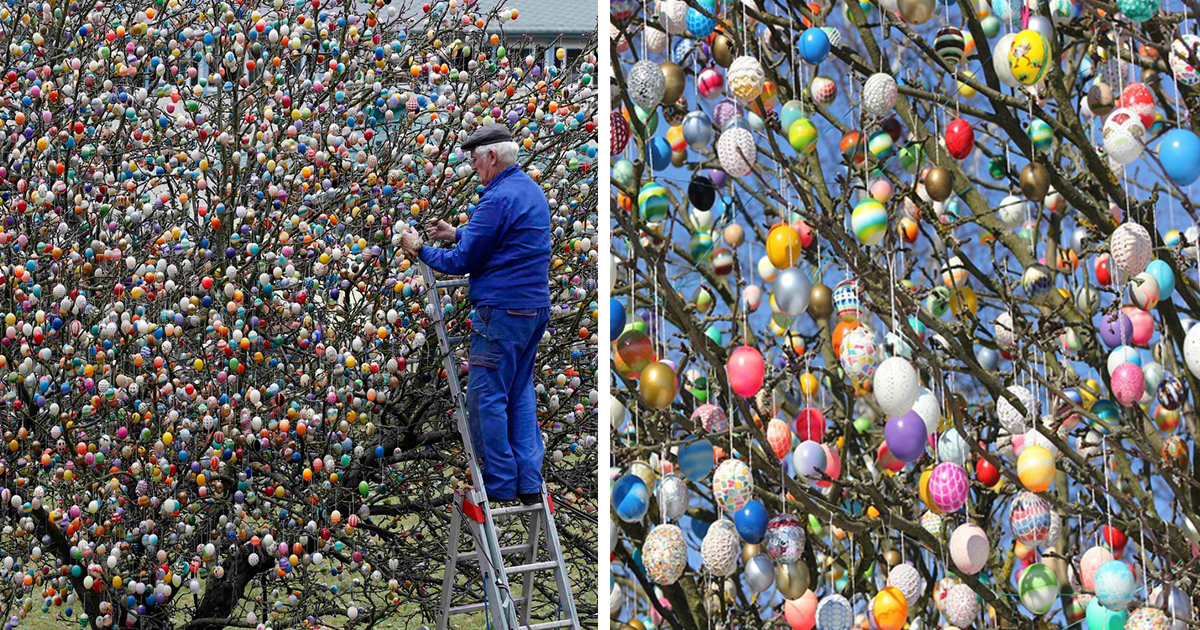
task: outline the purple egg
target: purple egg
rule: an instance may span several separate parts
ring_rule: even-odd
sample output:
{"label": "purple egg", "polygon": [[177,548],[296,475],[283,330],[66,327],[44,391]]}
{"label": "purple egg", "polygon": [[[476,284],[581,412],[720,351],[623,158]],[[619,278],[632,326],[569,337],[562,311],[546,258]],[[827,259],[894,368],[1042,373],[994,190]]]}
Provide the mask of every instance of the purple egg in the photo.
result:
{"label": "purple egg", "polygon": [[886,443],[892,455],[906,463],[915,461],[924,455],[927,435],[924,421],[918,413],[913,410],[904,415],[890,418],[886,423],[884,433]]}
{"label": "purple egg", "polygon": [[718,187],[724,186],[727,182],[727,175],[724,171],[717,169],[708,169],[708,178]]}
{"label": "purple egg", "polygon": [[1114,349],[1119,346],[1127,344],[1133,338],[1134,328],[1131,320],[1124,312],[1118,312],[1110,315],[1101,315],[1101,320],[1097,327],[1103,343],[1110,349]]}

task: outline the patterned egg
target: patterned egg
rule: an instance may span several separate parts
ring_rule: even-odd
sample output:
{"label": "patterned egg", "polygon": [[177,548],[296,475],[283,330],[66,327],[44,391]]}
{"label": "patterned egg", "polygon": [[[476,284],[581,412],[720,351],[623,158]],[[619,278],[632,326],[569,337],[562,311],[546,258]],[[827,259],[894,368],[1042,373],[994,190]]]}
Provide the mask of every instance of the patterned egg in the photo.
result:
{"label": "patterned egg", "polygon": [[939,606],[948,625],[960,628],[967,628],[972,624],[979,611],[979,604],[977,595],[968,585],[959,583],[947,589],[944,593]]}
{"label": "patterned egg", "polygon": [[719,465],[713,475],[713,490],[715,499],[727,510],[733,512],[740,510],[751,497],[753,493],[753,479],[749,468],[746,463],[736,459],[728,459]]}
{"label": "patterned egg", "polygon": [[[715,30],[716,24],[714,20],[698,10],[697,7],[688,7],[686,21],[687,29],[696,39],[705,39]],[[706,10],[709,15],[716,15],[716,0],[704,0],[698,3]]]}
{"label": "patterned egg", "polygon": [[947,576],[941,579],[934,585],[933,594],[933,600],[940,613],[942,611],[942,606],[948,593],[955,585],[959,584],[959,580],[954,577]]}
{"label": "patterned egg", "polygon": [[648,577],[657,584],[665,586],[673,584],[678,580],[687,566],[687,546],[684,534],[678,526],[673,524],[663,524],[654,527],[646,537],[642,550],[642,561]]}
{"label": "patterned egg", "polygon": [[704,567],[715,576],[724,577],[730,575],[736,570],[740,547],[740,541],[734,524],[730,521],[722,519],[710,526],[701,544],[701,556]]}
{"label": "patterned egg", "polygon": [[969,493],[969,481],[966,471],[960,464],[950,461],[944,461],[935,468],[930,478],[929,485],[929,493],[935,505],[944,512],[951,513],[960,509],[965,503]]}
{"label": "patterned egg", "polygon": [[611,150],[610,154],[614,156],[623,152],[628,143],[630,136],[630,125],[620,110],[614,109],[611,113],[610,117],[611,135]]}
{"label": "patterned egg", "polygon": [[925,587],[925,580],[911,563],[901,563],[891,568],[888,574],[887,585],[899,589],[903,594],[907,602],[917,602],[919,596]]}
{"label": "patterned egg", "polygon": [[782,514],[771,519],[767,525],[767,529],[762,543],[771,559],[778,563],[798,561],[803,551],[806,538],[802,522],[797,518],[789,514]]}
{"label": "patterned egg", "polygon": [[1037,495],[1027,491],[1021,491],[1013,501],[1011,509],[1010,522],[1013,535],[1016,540],[1029,546],[1039,545],[1048,535],[1051,523],[1049,503]]}
{"label": "patterned egg", "polygon": [[1134,22],[1143,22],[1153,17],[1159,9],[1161,4],[1161,0],[1118,0],[1117,4],[1120,12]]}
{"label": "patterned egg", "polygon": [[940,28],[935,37],[934,46],[937,55],[952,67],[958,64],[963,60],[966,50],[966,41],[962,32],[957,26],[949,25]]}
{"label": "patterned egg", "polygon": [[738,100],[744,104],[755,100],[763,91],[765,79],[764,72],[761,64],[755,57],[744,55],[735,59],[727,71],[726,80],[729,89]]}
{"label": "patterned egg", "polygon": [[643,59],[632,66],[626,78],[626,82],[630,97],[633,102],[644,109],[650,109],[657,106],[661,101],[666,89],[666,78],[659,64],[649,60]]}
{"label": "patterned egg", "polygon": [[1172,621],[1166,612],[1157,608],[1145,607],[1140,607],[1128,616],[1125,625],[1125,630],[1168,630],[1171,626]]}
{"label": "patterned egg", "polygon": [[1188,466],[1190,457],[1187,443],[1179,435],[1172,435],[1164,440],[1162,448],[1162,457],[1168,464],[1178,469],[1185,470]]}
{"label": "patterned egg", "polygon": [[1013,76],[1018,82],[1024,85],[1034,85],[1041,81],[1049,64],[1050,52],[1049,44],[1041,33],[1031,28],[1017,33],[1012,42],[1008,55],[1009,66]]}
{"label": "patterned egg", "polygon": [[767,432],[767,438],[772,450],[778,458],[783,459],[791,448],[792,440],[792,432],[787,422],[777,418],[773,418],[768,425]]}
{"label": "patterned egg", "polygon": [[1090,548],[1085,552],[1080,561],[1080,573],[1081,583],[1084,590],[1091,591],[1095,591],[1095,576],[1099,568],[1109,561],[1113,560],[1113,554],[1107,548],[1100,546],[1095,546]]}
{"label": "patterned egg", "polygon": [[937,539],[941,541],[942,535],[942,529],[946,522],[945,516],[931,511],[927,511],[922,514],[920,521],[921,527]]}
{"label": "patterned egg", "polygon": [[1168,376],[1163,379],[1158,388],[1158,398],[1161,405],[1168,410],[1176,410],[1182,405],[1184,393],[1182,381],[1176,377],[1172,376]]}
{"label": "patterned egg", "polygon": [[849,600],[839,594],[832,594],[821,599],[817,606],[815,614],[815,630],[849,630],[853,627],[854,619],[854,612]]}
{"label": "patterned egg", "polygon": [[757,153],[753,136],[750,130],[734,127],[722,132],[718,141],[718,155],[722,170],[734,177],[742,177],[750,173],[757,159]]}
{"label": "patterned egg", "polygon": [[856,283],[853,280],[847,279],[838,283],[833,292],[833,299],[835,312],[840,319],[844,321],[856,321],[860,312],[860,305]]}
{"label": "patterned egg", "polygon": [[1129,276],[1135,276],[1145,270],[1150,261],[1152,244],[1148,231],[1141,224],[1133,222],[1126,222],[1117,227],[1113,232],[1110,242],[1110,250],[1113,260],[1119,268]]}
{"label": "patterned egg", "polygon": [[1143,153],[1147,132],[1138,113],[1124,109],[1116,109],[1106,118],[1102,131],[1103,145],[1108,157],[1119,165],[1131,164]]}
{"label": "patterned egg", "polygon": [[1189,62],[1191,58],[1200,59],[1200,36],[1192,34],[1185,34],[1173,41],[1169,58],[1170,66],[1177,82],[1184,85],[1195,85],[1200,82],[1200,71]]}
{"label": "patterned egg", "polygon": [[1049,611],[1056,600],[1059,593],[1059,586],[1057,578],[1053,570],[1045,564],[1035,563],[1025,568],[1021,573],[1018,585],[1018,591],[1020,599],[1023,605],[1036,615],[1042,615]]}
{"label": "patterned egg", "polygon": [[1008,392],[1018,399],[1028,415],[1020,411],[1005,397],[1000,397],[997,402],[996,410],[998,419],[1002,427],[1012,435],[1024,434],[1027,429],[1027,418],[1038,418],[1037,401],[1031,391],[1020,385],[1012,385],[1007,388]]}
{"label": "patterned egg", "polygon": [[725,413],[721,408],[714,404],[709,403],[698,406],[693,412],[691,418],[693,423],[699,422],[708,432],[725,432],[728,428],[728,419]]}
{"label": "patterned egg", "polygon": [[851,330],[844,335],[839,350],[839,356],[842,367],[851,378],[858,379],[870,377],[874,371],[878,353],[878,348],[874,333],[865,326],[860,326]]}
{"label": "patterned egg", "polygon": [[1139,115],[1143,126],[1148,130],[1155,124],[1155,105],[1153,92],[1143,83],[1129,83],[1122,91],[1117,102],[1117,107],[1127,109]]}
{"label": "patterned egg", "polygon": [[867,79],[863,87],[861,103],[865,111],[878,116],[883,116],[891,112],[897,99],[898,89],[895,78],[885,73],[876,73]]}
{"label": "patterned egg", "polygon": [[816,76],[811,83],[810,90],[815,103],[825,106],[833,103],[837,95],[837,84],[830,78],[822,76]]}

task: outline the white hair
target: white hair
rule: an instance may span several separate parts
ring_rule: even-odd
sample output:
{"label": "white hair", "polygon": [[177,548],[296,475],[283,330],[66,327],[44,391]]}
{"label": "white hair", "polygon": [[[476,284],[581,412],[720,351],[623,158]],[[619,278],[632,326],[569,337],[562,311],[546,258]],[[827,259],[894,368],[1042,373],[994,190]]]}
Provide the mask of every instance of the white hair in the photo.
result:
{"label": "white hair", "polygon": [[474,157],[478,158],[486,156],[487,152],[491,151],[495,152],[499,163],[504,166],[517,162],[518,146],[514,141],[502,141],[476,147],[473,152]]}

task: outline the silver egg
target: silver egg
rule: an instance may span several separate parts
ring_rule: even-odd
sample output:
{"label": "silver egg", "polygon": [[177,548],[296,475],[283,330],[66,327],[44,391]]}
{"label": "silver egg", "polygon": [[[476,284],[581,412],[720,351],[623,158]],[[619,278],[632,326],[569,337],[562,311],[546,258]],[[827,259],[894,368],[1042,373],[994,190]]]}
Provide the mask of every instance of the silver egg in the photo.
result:
{"label": "silver egg", "polygon": [[750,558],[745,564],[744,572],[747,584],[756,593],[760,593],[769,588],[775,581],[775,566],[769,557],[764,553],[759,553]]}
{"label": "silver egg", "polygon": [[681,517],[686,513],[689,502],[689,491],[685,481],[680,475],[672,473],[661,479],[656,493],[660,511],[663,517],[671,520],[675,520]]}
{"label": "silver egg", "polygon": [[682,130],[683,136],[689,147],[694,151],[701,152],[709,150],[712,143],[714,132],[711,118],[704,111],[692,111],[687,114],[682,123]]}
{"label": "silver egg", "polygon": [[776,277],[774,289],[775,303],[780,310],[789,316],[796,317],[807,309],[811,294],[812,284],[806,273],[797,267],[790,267],[781,271]]}

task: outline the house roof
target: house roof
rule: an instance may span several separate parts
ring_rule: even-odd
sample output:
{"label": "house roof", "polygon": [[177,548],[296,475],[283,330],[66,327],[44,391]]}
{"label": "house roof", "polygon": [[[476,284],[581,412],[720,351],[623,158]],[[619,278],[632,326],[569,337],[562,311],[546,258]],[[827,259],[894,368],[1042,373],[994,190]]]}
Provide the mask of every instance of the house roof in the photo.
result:
{"label": "house roof", "polygon": [[518,10],[518,19],[505,25],[505,32],[515,35],[527,34],[534,35],[556,35],[579,36],[594,32],[597,28],[597,3],[593,0],[555,0],[551,3],[544,0],[479,0],[482,6],[501,6]]}

